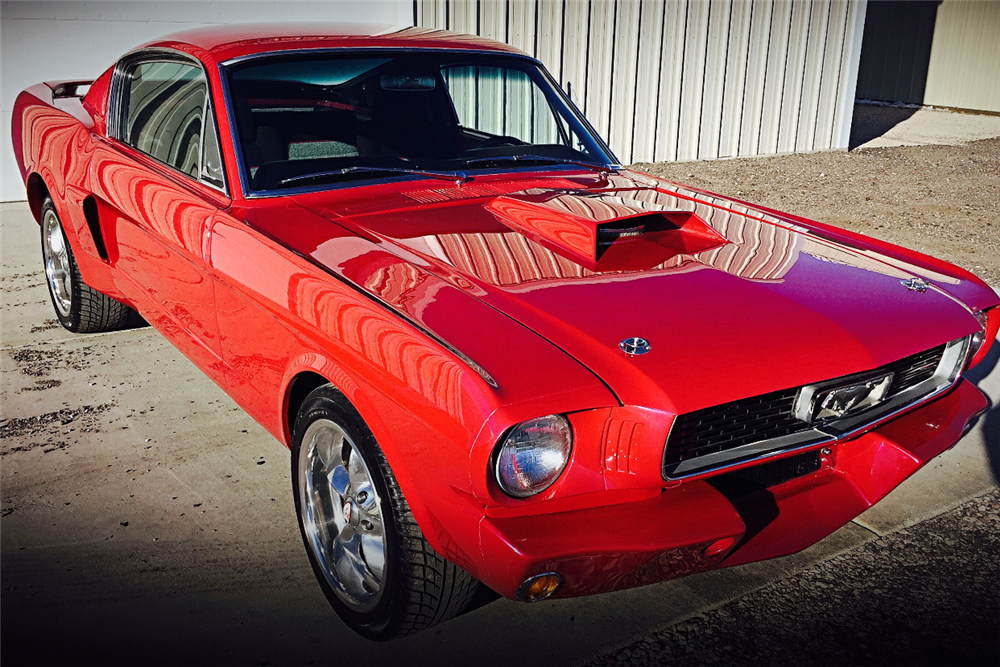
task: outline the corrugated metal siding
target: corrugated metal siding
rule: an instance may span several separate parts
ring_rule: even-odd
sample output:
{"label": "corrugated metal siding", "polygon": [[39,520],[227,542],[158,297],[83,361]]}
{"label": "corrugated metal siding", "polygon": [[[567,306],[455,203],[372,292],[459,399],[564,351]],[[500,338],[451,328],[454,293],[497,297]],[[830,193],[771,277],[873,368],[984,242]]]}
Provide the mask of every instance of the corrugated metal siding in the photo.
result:
{"label": "corrugated metal siding", "polygon": [[475,33],[512,44],[542,60],[623,162],[701,159],[846,147],[866,2],[859,0],[413,0],[418,25]]}
{"label": "corrugated metal siding", "polygon": [[894,101],[923,104],[927,72],[935,26],[938,3],[919,0],[902,0],[897,2],[871,2],[868,7],[857,90],[857,96],[862,99]]}
{"label": "corrugated metal siding", "polygon": [[1000,3],[994,0],[957,2],[953,0],[946,0],[938,10],[927,76],[925,104],[1000,112]]}
{"label": "corrugated metal siding", "polygon": [[860,63],[857,97],[865,99],[933,105],[1000,112],[1000,3],[995,0],[946,0],[942,2],[907,1],[903,2],[873,2],[869,4]]}

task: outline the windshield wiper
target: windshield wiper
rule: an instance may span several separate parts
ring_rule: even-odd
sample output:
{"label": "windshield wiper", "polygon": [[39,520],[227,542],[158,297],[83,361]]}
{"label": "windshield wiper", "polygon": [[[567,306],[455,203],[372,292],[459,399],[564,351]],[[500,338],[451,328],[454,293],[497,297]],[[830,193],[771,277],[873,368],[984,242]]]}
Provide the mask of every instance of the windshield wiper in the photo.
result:
{"label": "windshield wiper", "polygon": [[405,168],[383,167],[351,166],[342,169],[311,173],[287,178],[279,181],[278,185],[282,186],[293,183],[331,178],[358,173],[396,173],[414,175],[420,175],[454,182],[458,184],[469,182],[473,178],[461,172],[439,172]]}
{"label": "windshield wiper", "polygon": [[486,156],[475,158],[471,158],[463,161],[463,166],[468,166],[479,163],[501,162],[513,162],[561,164],[565,164],[578,166],[602,173],[613,173],[615,170],[607,166],[569,159],[528,154],[530,155],[496,156]]}

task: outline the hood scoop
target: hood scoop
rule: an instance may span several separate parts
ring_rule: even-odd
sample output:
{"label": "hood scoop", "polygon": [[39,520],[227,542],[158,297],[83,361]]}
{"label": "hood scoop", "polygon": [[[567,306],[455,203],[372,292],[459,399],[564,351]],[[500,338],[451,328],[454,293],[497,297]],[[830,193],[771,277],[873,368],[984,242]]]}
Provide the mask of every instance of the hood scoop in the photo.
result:
{"label": "hood scoop", "polygon": [[498,221],[558,254],[593,271],[602,272],[644,270],[653,268],[680,254],[692,255],[729,243],[728,239],[690,210],[664,208],[639,200],[603,195],[586,195],[548,192],[543,194],[518,194],[495,197],[486,207]]}

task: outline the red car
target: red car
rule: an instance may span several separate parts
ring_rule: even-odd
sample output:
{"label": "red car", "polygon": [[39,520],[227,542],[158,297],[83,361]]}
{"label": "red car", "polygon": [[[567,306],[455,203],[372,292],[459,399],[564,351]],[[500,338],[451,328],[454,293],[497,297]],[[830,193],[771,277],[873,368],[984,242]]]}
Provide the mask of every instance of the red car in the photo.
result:
{"label": "red car", "polygon": [[183,32],[139,47],[93,82],[43,83],[20,93],[13,114],[13,141],[32,212],[39,222],[46,275],[57,317],[69,331],[92,332],[130,325],[141,314],[288,448],[303,542],[322,589],[340,616],[365,637],[384,640],[425,628],[461,612],[481,582],[504,596],[528,602],[603,592],[787,554],[815,543],[869,507],[932,458],[954,445],[988,402],[961,373],[984,357],[1000,326],[999,296],[968,271],[891,244],[624,169],[539,62],[510,47],[483,39],[415,28],[389,34],[358,33],[337,26],[239,26]]}

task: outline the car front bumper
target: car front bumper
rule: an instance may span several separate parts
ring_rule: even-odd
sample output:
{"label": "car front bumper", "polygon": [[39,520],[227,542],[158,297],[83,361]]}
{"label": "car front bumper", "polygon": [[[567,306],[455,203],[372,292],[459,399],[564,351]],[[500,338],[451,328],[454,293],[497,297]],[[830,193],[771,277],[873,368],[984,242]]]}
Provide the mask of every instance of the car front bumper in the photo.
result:
{"label": "car front bumper", "polygon": [[987,400],[974,384],[963,379],[945,395],[853,439],[823,445],[819,470],[746,495],[721,492],[707,479],[685,481],[618,504],[527,516],[483,519],[480,525],[480,542],[487,571],[480,573],[486,584],[506,596],[514,598],[518,586],[530,576],[546,572],[558,572],[565,582],[553,597],[572,597],[640,586],[703,571],[790,554],[810,546],[865,511],[922,466],[958,442],[972,420],[987,408]]}

